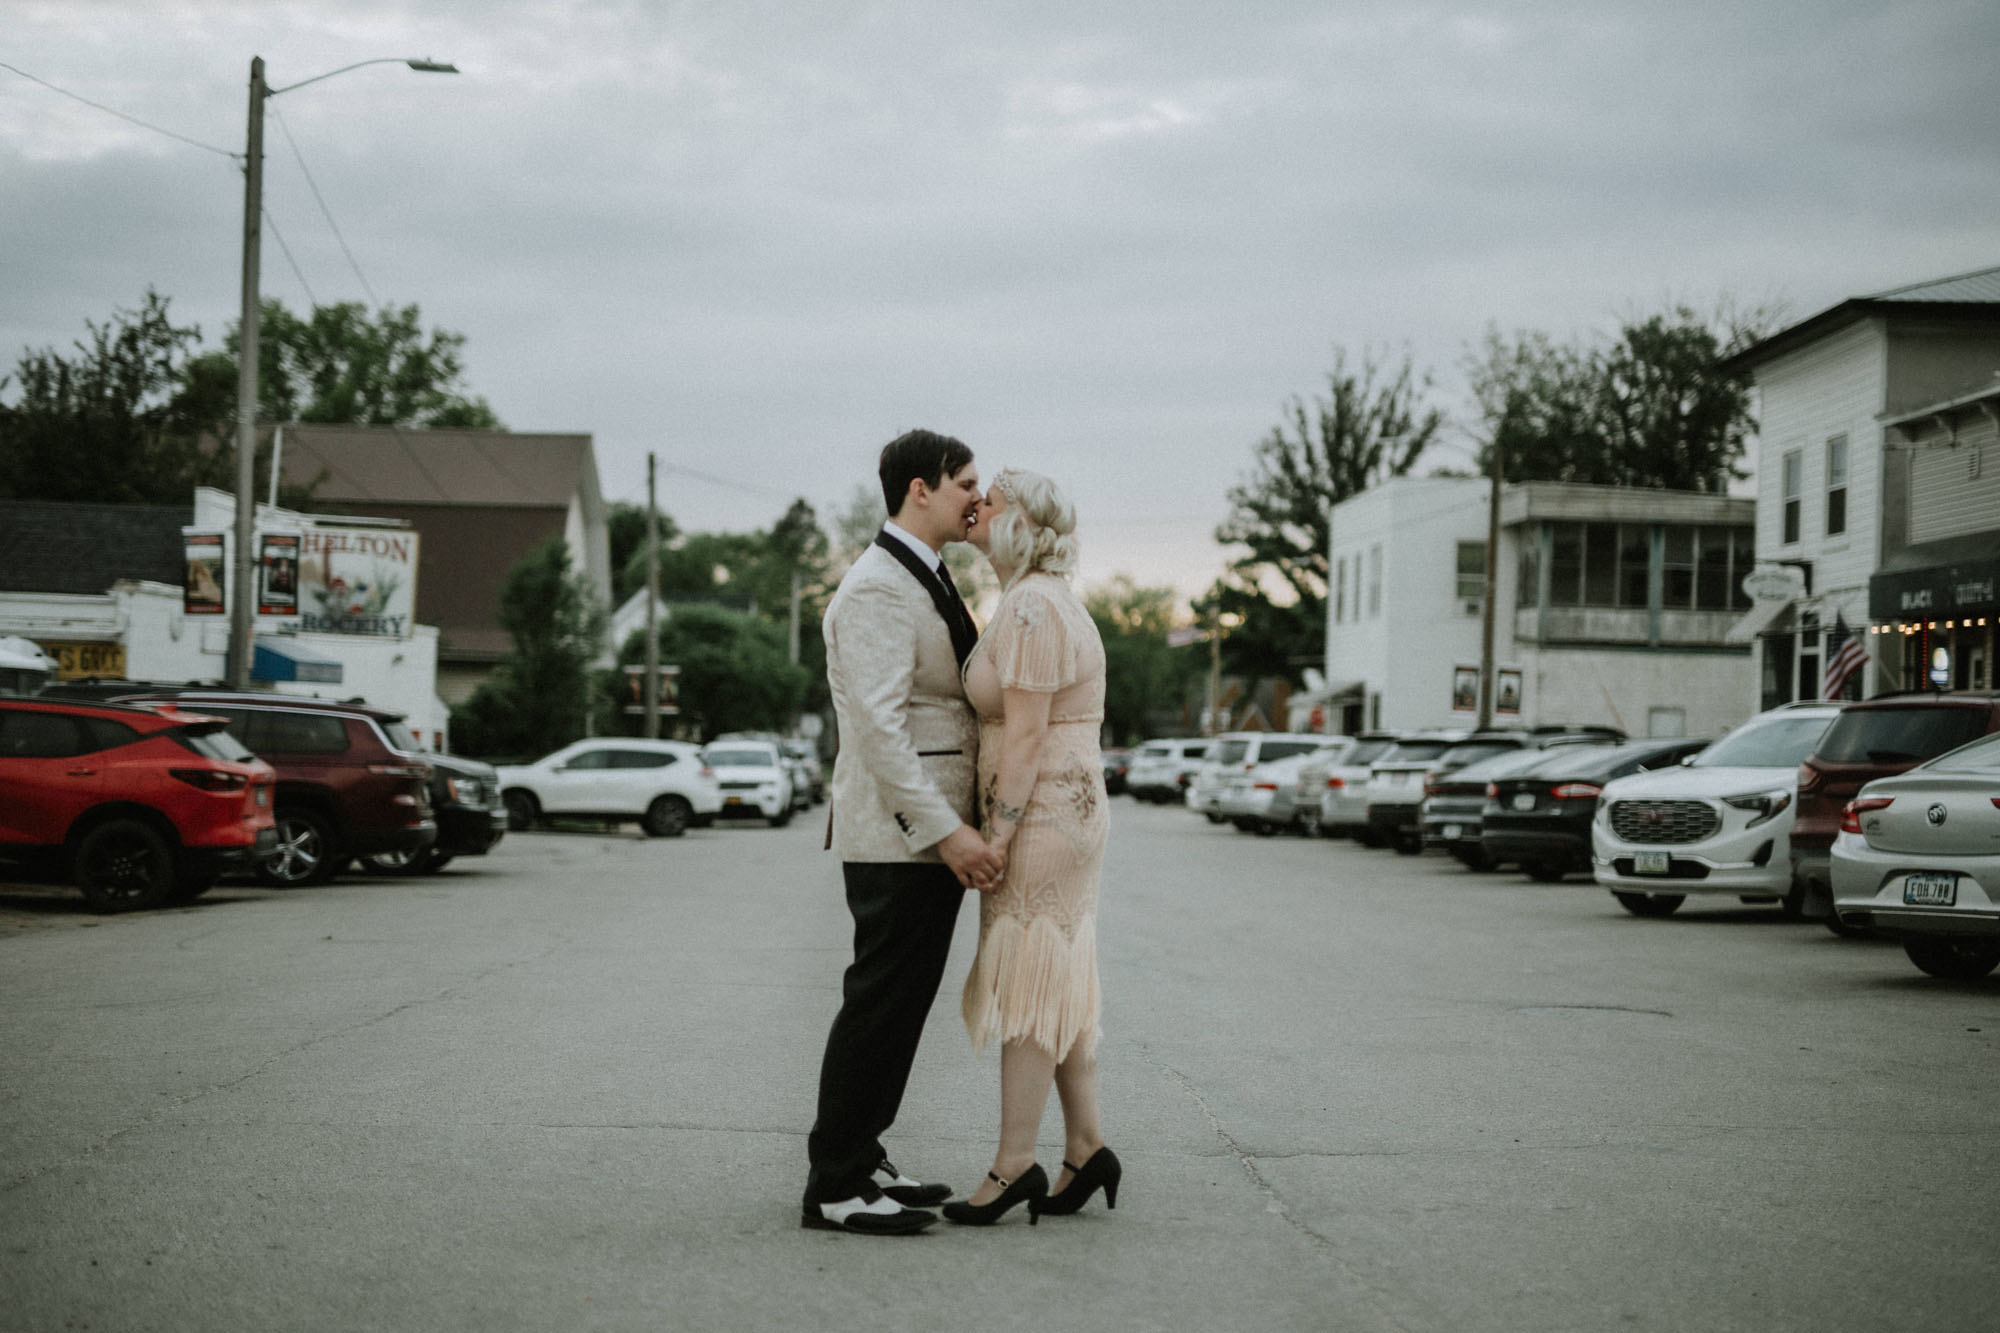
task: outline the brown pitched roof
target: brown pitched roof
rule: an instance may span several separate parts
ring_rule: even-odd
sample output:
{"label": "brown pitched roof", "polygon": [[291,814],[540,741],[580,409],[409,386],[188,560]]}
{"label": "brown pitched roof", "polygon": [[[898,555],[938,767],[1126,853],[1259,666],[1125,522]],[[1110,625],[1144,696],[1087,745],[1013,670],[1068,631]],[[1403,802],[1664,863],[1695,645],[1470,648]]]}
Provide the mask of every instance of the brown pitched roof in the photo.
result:
{"label": "brown pitched roof", "polygon": [[381,500],[410,504],[567,506],[580,484],[580,472],[595,466],[590,435],[509,433],[478,430],[440,430],[288,423],[284,428],[281,466],[286,484],[312,487],[312,504],[328,501],[371,502]]}

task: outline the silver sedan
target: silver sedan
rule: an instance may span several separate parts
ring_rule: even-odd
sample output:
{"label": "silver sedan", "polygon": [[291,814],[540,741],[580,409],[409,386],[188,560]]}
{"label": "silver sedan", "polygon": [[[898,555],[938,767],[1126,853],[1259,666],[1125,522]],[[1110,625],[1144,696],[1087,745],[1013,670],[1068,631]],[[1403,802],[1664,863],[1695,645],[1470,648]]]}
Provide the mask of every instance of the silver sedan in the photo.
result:
{"label": "silver sedan", "polygon": [[1898,776],[1867,783],[1846,806],[1830,858],[1836,912],[1842,923],[1900,940],[1914,965],[1930,975],[1961,980],[1981,978],[2000,964],[2000,733],[1962,747]]}

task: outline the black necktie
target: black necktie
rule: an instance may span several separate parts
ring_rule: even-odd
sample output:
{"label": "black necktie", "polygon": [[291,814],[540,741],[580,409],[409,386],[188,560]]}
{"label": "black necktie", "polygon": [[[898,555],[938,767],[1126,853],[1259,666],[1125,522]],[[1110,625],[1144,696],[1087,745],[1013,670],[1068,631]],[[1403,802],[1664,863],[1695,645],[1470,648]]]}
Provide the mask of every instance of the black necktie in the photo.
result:
{"label": "black necktie", "polygon": [[970,645],[977,640],[977,628],[957,586],[947,566],[941,560],[936,569],[936,574],[944,589],[955,613],[956,623],[951,626],[956,654],[962,664],[970,652]]}

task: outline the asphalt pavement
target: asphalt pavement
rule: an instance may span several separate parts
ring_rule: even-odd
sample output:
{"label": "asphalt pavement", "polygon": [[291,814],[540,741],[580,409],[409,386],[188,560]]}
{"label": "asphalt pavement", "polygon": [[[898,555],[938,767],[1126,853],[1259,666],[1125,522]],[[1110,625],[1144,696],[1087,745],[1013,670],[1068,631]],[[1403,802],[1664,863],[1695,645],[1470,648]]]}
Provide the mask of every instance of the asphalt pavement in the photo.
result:
{"label": "asphalt pavement", "polygon": [[[1102,1063],[1107,1135],[1126,1165],[1119,1209],[1067,1217],[882,1240],[800,1230],[796,1222],[819,1051],[849,947],[839,876],[815,813],[785,828],[714,828],[669,841],[598,833],[522,833],[429,879],[356,878],[291,892],[227,886],[188,908],[102,919],[60,892],[0,887],[0,1330],[903,1329],[1986,1329],[1995,1326],[2000,980],[1954,985],[1922,977],[1892,945],[1844,941],[1766,909],[1695,903],[1663,921],[1633,919],[1582,878],[1554,886],[1336,842],[1259,837],[1117,798],[1099,929],[1106,1011]],[[997,1055],[971,1056],[956,1010],[977,927],[970,901],[891,1149],[906,1171],[969,1191],[990,1161],[997,1118]],[[1043,1165],[1060,1161],[1059,1110],[1051,1100]]]}

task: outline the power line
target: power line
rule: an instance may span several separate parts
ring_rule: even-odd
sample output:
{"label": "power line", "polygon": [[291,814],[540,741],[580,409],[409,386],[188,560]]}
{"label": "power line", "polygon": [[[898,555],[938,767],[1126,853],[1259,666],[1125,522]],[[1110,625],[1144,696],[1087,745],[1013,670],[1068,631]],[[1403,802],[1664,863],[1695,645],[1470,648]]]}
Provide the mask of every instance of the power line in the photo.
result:
{"label": "power line", "polygon": [[314,198],[371,304],[379,307],[381,303],[361,268],[325,201],[284,118],[273,109],[269,116],[277,121]]}
{"label": "power line", "polygon": [[306,293],[309,302],[316,307],[319,303],[294,256],[278,228],[270,211],[266,208],[262,213],[265,224],[269,229],[297,279]]}
{"label": "power line", "polygon": [[191,146],[241,162],[244,154],[225,149],[193,139],[66,90],[22,69],[1,61],[0,67],[74,101],[111,115],[139,127]]}

